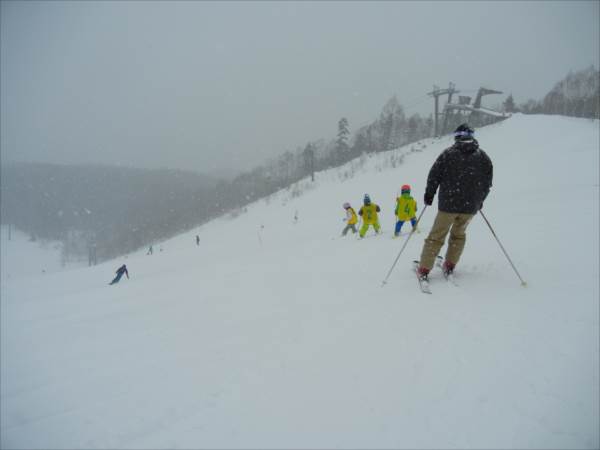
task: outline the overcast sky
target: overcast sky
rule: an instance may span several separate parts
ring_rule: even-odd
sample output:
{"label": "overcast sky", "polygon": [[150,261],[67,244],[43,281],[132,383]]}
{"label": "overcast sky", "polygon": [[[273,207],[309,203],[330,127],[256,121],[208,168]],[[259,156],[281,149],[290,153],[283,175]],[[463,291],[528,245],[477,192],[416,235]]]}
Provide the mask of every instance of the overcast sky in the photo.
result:
{"label": "overcast sky", "polygon": [[[235,171],[245,170],[314,139],[336,137],[338,119],[347,116],[352,131],[376,118],[385,102],[395,94],[409,113],[431,114],[434,101],[426,95],[434,84],[445,88],[450,81],[470,96],[482,85],[509,93],[520,103],[530,98],[540,99],[570,71],[599,65],[599,1],[365,2],[231,2],[1,1],[1,46],[1,161],[36,161],[66,163],[103,163],[152,168],[182,168],[208,173],[229,168]],[[485,104],[501,103],[506,96],[486,96]]]}

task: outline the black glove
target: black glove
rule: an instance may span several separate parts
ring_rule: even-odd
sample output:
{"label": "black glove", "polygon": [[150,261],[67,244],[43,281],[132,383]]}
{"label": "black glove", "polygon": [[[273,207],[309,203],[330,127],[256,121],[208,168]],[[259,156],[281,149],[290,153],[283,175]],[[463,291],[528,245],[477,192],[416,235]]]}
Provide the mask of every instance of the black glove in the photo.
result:
{"label": "black glove", "polygon": [[429,195],[426,193],[424,196],[424,203],[428,206],[432,205],[434,197]]}

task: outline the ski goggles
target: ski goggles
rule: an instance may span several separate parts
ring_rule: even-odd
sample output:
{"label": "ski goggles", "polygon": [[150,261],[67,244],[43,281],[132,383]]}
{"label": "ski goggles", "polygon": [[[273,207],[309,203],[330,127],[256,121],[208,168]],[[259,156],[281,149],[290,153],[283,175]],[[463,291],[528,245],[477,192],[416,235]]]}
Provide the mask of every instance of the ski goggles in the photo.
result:
{"label": "ski goggles", "polygon": [[457,137],[473,137],[474,133],[474,131],[456,131],[458,132],[454,132],[454,136]]}

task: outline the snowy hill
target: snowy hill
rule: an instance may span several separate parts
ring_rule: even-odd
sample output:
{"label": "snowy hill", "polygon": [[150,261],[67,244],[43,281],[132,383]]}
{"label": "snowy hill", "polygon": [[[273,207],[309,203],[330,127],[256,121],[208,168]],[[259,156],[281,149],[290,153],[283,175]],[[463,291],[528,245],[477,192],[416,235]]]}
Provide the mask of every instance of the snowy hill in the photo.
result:
{"label": "snowy hill", "polygon": [[14,274],[21,277],[41,274],[47,271],[56,271],[60,269],[60,250],[54,246],[46,244],[43,246],[36,242],[31,242],[28,238],[26,234],[16,230],[11,231],[11,239],[8,238],[9,231],[7,226],[0,227],[0,276],[3,282],[11,278]]}
{"label": "snowy hill", "polygon": [[57,241],[46,241],[40,240],[32,241],[28,235],[18,230],[12,230],[10,240],[8,226],[2,226],[0,229],[0,278],[4,281],[12,278],[35,277],[46,274],[76,267],[84,267],[84,261],[72,262],[62,264],[61,255],[62,244]]}
{"label": "snowy hill", "polygon": [[[413,236],[384,288],[381,283],[406,238],[392,239],[394,199],[401,185],[409,182],[421,209],[427,171],[451,138],[422,143],[348,164],[340,169],[317,174],[317,179],[253,204],[236,217],[222,218],[164,243],[150,257],[143,252],[94,267],[57,272],[38,277],[2,279],[1,307],[1,448],[599,448],[599,158],[599,121],[550,116],[517,116],[477,131],[477,138],[494,163],[494,186],[483,209],[529,287],[523,288],[481,217],[476,217],[468,230],[467,245],[457,272],[458,287],[432,276],[432,296],[421,294],[411,268],[436,213],[435,205],[424,212],[420,233]],[[381,206],[383,235],[362,240],[339,236],[344,225],[342,203],[348,201],[357,208],[365,192]],[[117,267],[125,261],[132,277],[108,287]]]}

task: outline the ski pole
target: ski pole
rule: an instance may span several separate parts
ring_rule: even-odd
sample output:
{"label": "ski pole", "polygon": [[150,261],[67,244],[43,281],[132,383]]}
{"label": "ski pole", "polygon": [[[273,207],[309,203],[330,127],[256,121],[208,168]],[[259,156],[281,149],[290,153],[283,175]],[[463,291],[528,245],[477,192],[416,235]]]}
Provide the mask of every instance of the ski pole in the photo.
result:
{"label": "ski pole", "polygon": [[385,278],[382,283],[382,287],[386,284],[388,279],[392,272],[394,268],[405,248],[409,240],[414,233],[424,213],[427,208],[427,204],[425,206],[421,212],[416,222],[415,227],[413,227],[410,233],[407,237],[394,262],[388,272]]}
{"label": "ski pole", "polygon": [[481,209],[479,212],[485,221],[489,228],[499,245],[509,262],[516,274],[520,280],[522,286],[526,286],[527,284],[520,275],[516,268],[502,244],[493,229],[490,223]]}

